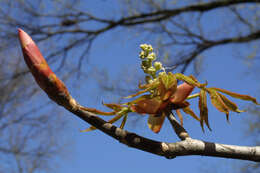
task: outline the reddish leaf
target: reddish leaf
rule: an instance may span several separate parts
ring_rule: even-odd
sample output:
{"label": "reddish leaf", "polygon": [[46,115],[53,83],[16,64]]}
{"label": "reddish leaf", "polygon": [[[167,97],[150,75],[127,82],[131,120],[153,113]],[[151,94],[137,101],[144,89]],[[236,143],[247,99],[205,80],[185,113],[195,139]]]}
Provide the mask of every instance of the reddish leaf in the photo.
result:
{"label": "reddish leaf", "polygon": [[185,113],[190,115],[191,116],[195,119],[199,121],[200,121],[200,119],[192,110],[192,109],[188,106],[181,109],[185,112]]}
{"label": "reddish leaf", "polygon": [[106,112],[101,111],[94,108],[80,107],[81,110],[87,111],[95,114],[102,115],[115,115],[116,113],[116,111]]}
{"label": "reddish leaf", "polygon": [[149,115],[148,122],[148,126],[153,132],[158,133],[159,133],[162,126],[164,122],[165,118],[165,114],[163,112],[163,114],[159,116]]}
{"label": "reddish leaf", "polygon": [[226,114],[227,120],[229,115],[229,110],[227,106],[225,104],[222,99],[217,92],[218,91],[216,91],[213,89],[208,88],[208,90],[207,90],[209,93],[210,94],[211,102],[220,112],[224,112]]}
{"label": "reddish leaf", "polygon": [[221,98],[225,104],[228,108],[230,110],[234,112],[240,113],[245,111],[242,110],[239,110],[237,106],[234,102],[231,101],[226,97],[220,93],[217,94],[221,97]]}
{"label": "reddish leaf", "polygon": [[123,107],[119,104],[112,103],[106,104],[108,103],[103,103],[103,105],[105,105],[107,107],[116,111],[120,111],[122,108]]}
{"label": "reddish leaf", "polygon": [[161,103],[160,98],[156,97],[152,98],[146,99],[143,99],[139,101],[135,103],[137,104],[132,105],[131,108],[133,111],[141,114],[156,114],[159,109],[161,105]]}
{"label": "reddish leaf", "polygon": [[125,115],[121,123],[120,128],[123,129],[127,120],[128,115]]}
{"label": "reddish leaf", "polygon": [[203,131],[204,133],[204,123],[203,125],[204,121],[207,126],[209,130],[211,130],[208,119],[208,113],[207,102],[206,91],[202,89],[199,94],[199,101],[200,117],[200,124]]}
{"label": "reddish leaf", "polygon": [[184,83],[188,83],[188,84],[193,86],[193,87],[197,86],[195,87],[201,88],[205,87],[207,84],[208,83],[202,84],[200,84],[192,75],[188,76],[186,76],[180,73],[176,73],[175,75],[177,79],[186,82]]}
{"label": "reddish leaf", "polygon": [[183,126],[183,117],[180,111],[180,109],[177,109],[176,112],[177,115],[180,120],[181,126]]}
{"label": "reddish leaf", "polygon": [[195,87],[186,83],[184,83],[182,84],[177,86],[177,90],[176,91],[170,99],[172,103],[176,104],[178,103],[182,103],[184,100],[185,102],[185,100],[193,90],[194,88]]}
{"label": "reddish leaf", "polygon": [[259,104],[256,99],[257,98],[252,97],[248,95],[244,95],[232,92],[224,89],[218,88],[210,88],[220,92],[224,93],[231,96],[232,97],[244,100],[251,101],[256,104],[259,105]]}

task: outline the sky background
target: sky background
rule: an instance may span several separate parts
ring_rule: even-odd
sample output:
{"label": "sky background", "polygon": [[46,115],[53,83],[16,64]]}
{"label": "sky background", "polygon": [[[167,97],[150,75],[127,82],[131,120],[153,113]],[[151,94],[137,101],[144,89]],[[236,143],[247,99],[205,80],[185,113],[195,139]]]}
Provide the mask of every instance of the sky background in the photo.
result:
{"label": "sky background", "polygon": [[[209,157],[193,156],[178,157],[171,160],[131,148],[119,143],[110,137],[96,130],[88,133],[82,133],[78,131],[90,126],[70,113],[64,113],[70,125],[68,129],[64,129],[65,143],[65,152],[53,162],[53,172],[62,173],[68,173],[75,172],[79,173],[92,172],[103,172],[107,171],[115,173],[120,173],[147,172],[152,173],[165,172],[191,172],[195,173],[208,172],[235,172],[242,166],[240,165],[251,162]],[[147,42],[142,36],[133,34],[133,31],[129,36],[129,31],[120,28],[101,35],[96,39],[88,56],[89,60],[83,65],[83,69],[89,70],[94,66],[106,69],[109,74],[115,79],[121,74],[126,78],[131,78],[137,74],[141,75],[143,71],[139,68],[140,62],[138,55],[140,50],[139,45],[144,43],[153,44],[153,42]],[[244,59],[239,58],[237,48],[246,50],[246,46],[240,46],[230,45],[228,46],[220,46],[205,52],[201,72],[198,78],[200,82],[208,81],[208,86],[212,86],[227,89],[232,91],[259,97],[259,82],[257,82],[257,77],[249,73],[249,68]],[[230,117],[230,124],[226,123],[226,118],[224,114],[219,112],[209,103],[209,121],[213,130],[211,133],[208,129],[203,133],[198,122],[186,115],[184,119],[184,126],[190,134],[192,138],[213,142],[238,145],[253,145],[252,141],[246,133],[249,114],[245,113],[239,114],[231,112]],[[81,78],[75,83],[67,83],[70,91],[75,98],[83,105],[103,109],[102,100],[107,102],[115,100],[119,96],[114,96],[110,93],[105,93],[100,91],[95,80],[85,80]],[[175,142],[179,140],[171,128],[168,122],[166,121],[160,133],[155,135],[147,126],[147,116],[141,116],[136,122],[137,116],[131,115],[124,129],[131,131],[148,138],[169,142]],[[99,16],[106,15],[113,16],[118,10],[118,4],[105,1],[92,1],[87,3],[86,9]],[[232,99],[243,109],[247,107],[249,103]],[[193,107],[199,115],[197,107],[198,102],[197,98]],[[214,27],[214,21],[208,23],[204,23],[210,27]],[[192,66],[186,72],[187,75],[192,73]],[[128,75],[122,72],[128,68]],[[60,106],[58,109],[63,110]]]}

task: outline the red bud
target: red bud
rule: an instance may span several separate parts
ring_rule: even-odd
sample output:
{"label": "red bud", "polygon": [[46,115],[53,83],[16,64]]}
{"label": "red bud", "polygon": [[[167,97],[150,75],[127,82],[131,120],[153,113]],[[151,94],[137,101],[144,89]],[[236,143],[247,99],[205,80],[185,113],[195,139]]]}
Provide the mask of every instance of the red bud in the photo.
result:
{"label": "red bud", "polygon": [[35,43],[27,33],[20,29],[18,29],[18,33],[20,42],[22,49],[24,59],[32,74],[38,84],[47,94],[50,98],[59,104],[63,104],[62,105],[70,99],[70,95],[66,87],[62,81],[58,78],[50,68],[41,53],[39,49]]}

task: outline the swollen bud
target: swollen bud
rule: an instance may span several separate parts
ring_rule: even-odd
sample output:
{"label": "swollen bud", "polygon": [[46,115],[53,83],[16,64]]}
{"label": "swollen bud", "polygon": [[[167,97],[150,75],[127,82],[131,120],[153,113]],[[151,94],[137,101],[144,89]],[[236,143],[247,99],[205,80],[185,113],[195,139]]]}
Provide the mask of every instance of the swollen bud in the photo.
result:
{"label": "swollen bud", "polygon": [[37,83],[46,93],[49,97],[57,103],[64,106],[68,105],[68,104],[71,100],[72,99],[66,87],[62,81],[58,78],[50,68],[41,53],[39,49],[35,43],[28,34],[21,29],[18,29],[18,34],[23,54],[24,58],[24,59],[32,74]]}

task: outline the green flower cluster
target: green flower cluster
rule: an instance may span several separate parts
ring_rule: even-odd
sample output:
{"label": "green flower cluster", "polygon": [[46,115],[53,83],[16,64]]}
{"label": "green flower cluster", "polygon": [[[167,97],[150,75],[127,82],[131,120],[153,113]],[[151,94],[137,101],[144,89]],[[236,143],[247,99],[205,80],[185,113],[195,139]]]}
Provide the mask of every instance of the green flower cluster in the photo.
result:
{"label": "green flower cluster", "polygon": [[151,45],[145,44],[141,44],[140,47],[142,50],[139,55],[139,56],[142,60],[141,67],[143,69],[144,73],[148,74],[148,76],[146,76],[146,82],[148,83],[152,82],[151,76],[153,79],[156,78],[156,72],[162,70],[163,68],[161,62],[157,61],[155,61],[156,59],[156,55],[153,51],[153,49]]}

